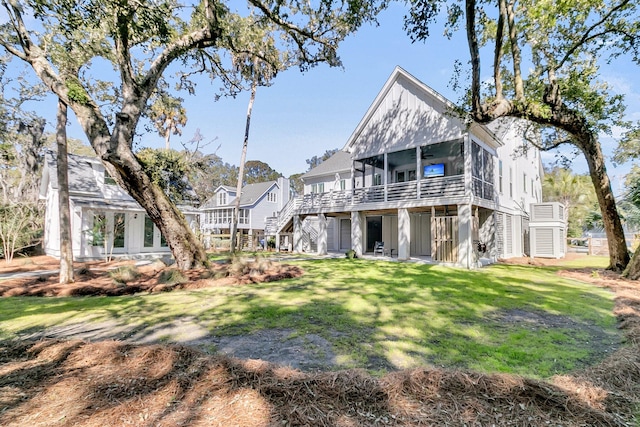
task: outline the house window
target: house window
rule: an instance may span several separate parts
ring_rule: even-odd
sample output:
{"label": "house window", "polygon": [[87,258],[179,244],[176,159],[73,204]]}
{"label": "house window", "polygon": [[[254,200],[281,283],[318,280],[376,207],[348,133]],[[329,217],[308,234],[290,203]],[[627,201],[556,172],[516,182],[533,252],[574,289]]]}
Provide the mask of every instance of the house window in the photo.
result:
{"label": "house window", "polygon": [[397,171],[396,174],[396,182],[398,183],[405,182],[405,171]]}
{"label": "house window", "polygon": [[408,173],[408,180],[411,181],[415,181],[416,179],[416,171],[414,170],[409,170]]}
{"label": "house window", "polygon": [[513,170],[511,166],[509,169],[509,194],[512,199],[513,197]]}
{"label": "house window", "polygon": [[523,190],[526,195],[527,191],[527,187],[526,185],[527,181],[527,177],[526,173],[523,173]]}
{"label": "house window", "polygon": [[227,204],[227,193],[225,192],[221,192],[219,193],[218,194],[218,206],[222,206]]}
{"label": "house window", "polygon": [[347,180],[343,179],[341,180],[340,181],[340,190],[345,190],[346,188],[346,181]]}
{"label": "house window", "polygon": [[314,193],[324,193],[324,183],[319,183],[317,184],[313,184],[312,187],[311,192]]}
{"label": "house window", "polygon": [[143,246],[148,248],[154,246],[154,223],[149,217],[145,215],[144,221],[144,231]]}
{"label": "house window", "polygon": [[532,179],[531,178],[530,185],[531,194],[534,195],[534,180]]}
{"label": "house window", "polygon": [[273,192],[269,192],[267,195],[267,201],[272,202],[277,202],[277,193]]}
{"label": "house window", "polygon": [[104,174],[104,181],[105,185],[117,185],[115,180],[105,169]]}
{"label": "house window", "polygon": [[501,195],[503,192],[503,163],[501,159],[499,162],[499,191]]}
{"label": "house window", "polygon": [[474,195],[489,200],[493,200],[494,184],[495,180],[494,173],[494,159],[491,154],[477,143],[473,143],[472,148],[472,172],[473,182],[472,186]]}
{"label": "house window", "polygon": [[113,228],[114,232],[113,237],[113,248],[125,248],[125,220],[126,218],[125,213],[114,213],[114,221]]}
{"label": "house window", "polygon": [[[373,186],[382,185],[382,179],[381,174],[376,173],[373,177]],[[341,187],[342,187],[342,183],[344,183],[344,180],[343,179],[341,183]],[[344,188],[340,188],[343,189],[345,189]]]}
{"label": "house window", "polygon": [[249,223],[249,210],[247,209],[241,209],[239,212],[239,216],[238,220],[239,224],[243,224],[248,225]]}
{"label": "house window", "polygon": [[92,246],[103,246],[105,243],[105,238],[107,226],[106,221],[106,215],[102,214],[97,214],[93,216],[93,223],[91,231],[91,242]]}

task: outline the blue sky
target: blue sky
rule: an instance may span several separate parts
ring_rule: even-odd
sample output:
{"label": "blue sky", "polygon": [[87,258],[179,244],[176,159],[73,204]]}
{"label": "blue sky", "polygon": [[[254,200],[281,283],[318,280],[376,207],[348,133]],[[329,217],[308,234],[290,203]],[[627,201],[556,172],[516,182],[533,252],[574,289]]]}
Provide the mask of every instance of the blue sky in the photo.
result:
{"label": "blue sky", "polygon": [[[467,45],[462,33],[457,34],[455,40],[448,40],[436,31],[426,43],[413,44],[403,30],[404,4],[391,3],[390,8],[382,13],[379,26],[366,26],[342,43],[339,53],[345,68],[332,68],[322,65],[302,74],[296,68],[279,74],[271,87],[258,89],[252,117],[247,159],[260,159],[285,176],[307,170],[306,159],[344,145],[397,64],[449,99],[456,101],[461,95],[453,92],[449,85],[453,72],[454,61],[458,59],[466,63],[468,59]],[[244,134],[248,94],[213,101],[216,90],[220,84],[198,84],[196,96],[184,95],[188,118],[182,137],[172,136],[172,148],[181,148],[179,140],[188,141],[198,128],[206,140],[216,140],[204,148],[204,152],[215,152],[227,162],[238,165]],[[637,68],[633,64],[617,62],[612,66],[604,66],[602,77],[618,91],[625,94],[629,120],[640,121],[640,84],[636,76]],[[622,179],[631,166],[615,167],[609,163],[609,171],[616,194],[620,191]],[[143,146],[164,147],[164,140],[158,134],[145,134],[142,139]],[[610,155],[616,144],[614,139],[603,137],[601,141],[606,154]],[[69,131],[70,136],[86,140],[74,118]],[[580,159],[574,162],[574,172],[586,173],[585,162]],[[55,119],[55,104],[52,100],[47,108],[50,123]],[[491,74],[490,64],[484,63],[483,76],[489,78]],[[554,154],[546,153],[543,158],[552,159]]]}

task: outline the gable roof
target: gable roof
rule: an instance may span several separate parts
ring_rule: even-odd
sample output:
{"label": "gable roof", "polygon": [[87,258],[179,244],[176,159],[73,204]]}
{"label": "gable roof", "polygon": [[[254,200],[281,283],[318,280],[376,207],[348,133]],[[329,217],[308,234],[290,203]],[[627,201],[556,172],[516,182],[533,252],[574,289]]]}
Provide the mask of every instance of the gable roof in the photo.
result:
{"label": "gable roof", "polygon": [[245,185],[242,189],[242,192],[240,198],[240,206],[248,206],[253,204],[258,201],[261,197],[275,185],[278,183],[275,181],[268,181],[264,182]]}
{"label": "gable roof", "polygon": [[302,180],[313,177],[331,175],[341,172],[350,171],[352,163],[351,154],[345,151],[340,150],[335,153],[332,156],[301,176]]}
{"label": "gable roof", "polygon": [[[103,192],[102,181],[98,182],[98,177],[105,172],[104,166],[98,158],[71,154],[68,154],[68,169],[69,191],[70,195],[78,195],[87,197],[108,199],[133,202],[134,200],[123,188],[117,185],[106,185],[113,188],[106,192]],[[45,165],[40,187],[40,197],[45,197],[48,184],[54,190],[58,190],[57,167],[57,157],[55,152],[49,150],[45,152]],[[198,201],[198,197],[188,181],[187,177],[182,177],[182,181],[186,188],[182,194],[183,200],[177,204],[184,205]]]}
{"label": "gable roof", "polygon": [[216,188],[215,193],[216,193],[221,189],[226,191],[226,192],[235,194],[236,192],[236,187],[224,185],[221,185]]}
{"label": "gable roof", "polygon": [[[93,194],[97,196],[102,194],[95,177],[94,170],[98,170],[105,169],[97,158],[68,154],[68,171],[69,189],[70,193],[74,193]],[[52,151],[45,151],[45,165],[40,192],[42,196],[46,190],[46,185],[49,184],[52,189],[58,189],[57,168],[57,163],[56,154]]]}
{"label": "gable roof", "polygon": [[397,65],[348,140],[343,149],[351,153],[353,158],[358,159],[379,155],[384,153],[403,150],[431,143],[460,139],[470,130],[495,146],[500,145],[491,131],[483,125],[474,123],[468,126],[464,119],[455,114],[455,105],[433,89],[423,83]]}
{"label": "gable roof", "polygon": [[[240,207],[249,207],[253,205],[258,201],[273,187],[278,185],[277,181],[267,181],[258,183],[248,184],[243,187],[240,198]],[[233,199],[225,205],[216,205],[216,197],[214,196],[202,205],[201,209],[211,209],[221,207],[230,207],[235,206],[235,199]],[[236,189],[228,186],[220,186],[217,188],[231,189],[234,194],[236,193]]]}

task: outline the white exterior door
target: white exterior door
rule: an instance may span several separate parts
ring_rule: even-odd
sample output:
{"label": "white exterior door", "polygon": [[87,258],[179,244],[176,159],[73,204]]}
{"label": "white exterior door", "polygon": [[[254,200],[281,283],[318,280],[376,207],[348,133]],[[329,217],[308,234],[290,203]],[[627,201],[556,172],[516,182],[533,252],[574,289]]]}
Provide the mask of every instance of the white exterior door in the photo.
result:
{"label": "white exterior door", "polygon": [[144,220],[144,225],[142,250],[147,252],[152,251],[163,251],[169,249],[166,241],[159,230],[152,221],[146,214]]}

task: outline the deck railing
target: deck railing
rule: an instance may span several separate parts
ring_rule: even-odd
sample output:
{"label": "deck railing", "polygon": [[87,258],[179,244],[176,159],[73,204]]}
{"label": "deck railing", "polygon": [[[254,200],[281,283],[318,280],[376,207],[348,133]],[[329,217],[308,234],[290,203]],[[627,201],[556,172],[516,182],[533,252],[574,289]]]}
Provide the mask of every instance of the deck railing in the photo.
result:
{"label": "deck railing", "polygon": [[[386,189],[386,201],[392,202],[397,201],[407,201],[440,197],[453,197],[464,196],[465,188],[464,175],[421,179],[419,183],[415,181],[387,184]],[[357,188],[353,190],[345,190],[322,193],[307,194],[298,199],[299,203],[295,209],[314,210],[332,210],[365,203],[380,203],[385,202],[385,185],[378,185],[364,188]],[[420,188],[420,196],[418,199],[418,184]],[[285,207],[283,213],[287,212]],[[281,213],[280,218],[284,218]]]}
{"label": "deck railing", "polygon": [[440,177],[422,179],[420,183],[420,196],[423,200],[425,198],[442,197],[450,197],[463,196],[465,189],[464,175],[456,175],[458,176]]}

